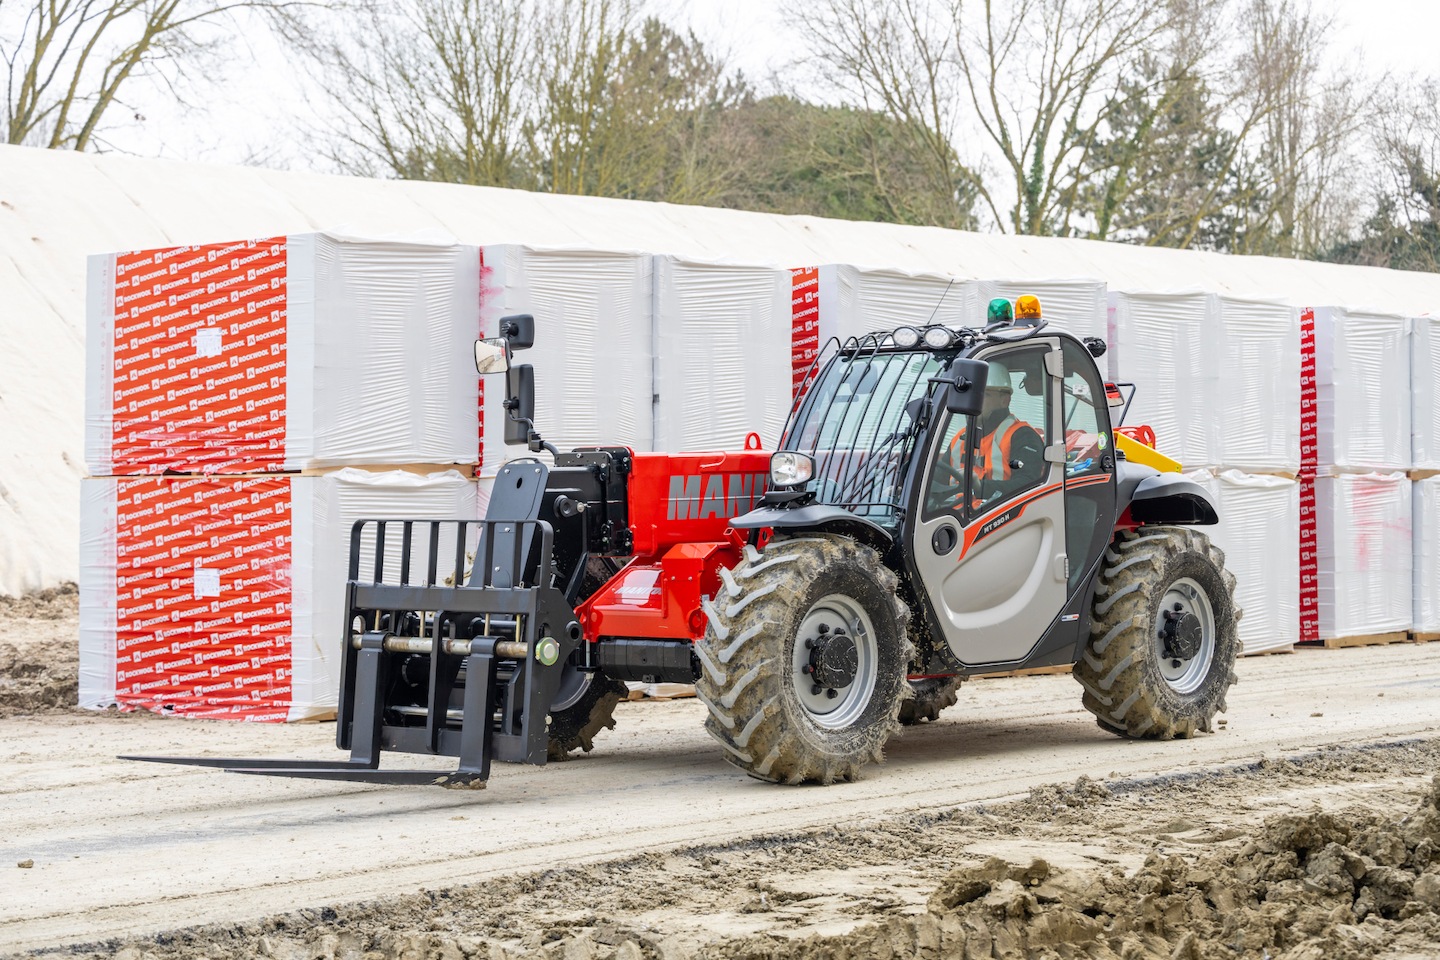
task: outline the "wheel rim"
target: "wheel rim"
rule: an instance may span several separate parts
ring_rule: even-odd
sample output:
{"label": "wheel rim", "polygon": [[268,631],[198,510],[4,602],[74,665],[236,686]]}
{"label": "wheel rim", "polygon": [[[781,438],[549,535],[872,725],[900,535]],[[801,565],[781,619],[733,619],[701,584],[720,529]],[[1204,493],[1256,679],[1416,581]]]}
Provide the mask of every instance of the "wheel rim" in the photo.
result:
{"label": "wheel rim", "polygon": [[555,713],[570,708],[582,698],[593,681],[594,675],[579,669],[572,664],[567,663],[564,667],[560,684],[550,706],[550,712]]}
{"label": "wheel rim", "polygon": [[[863,714],[871,699],[878,673],[879,653],[872,622],[860,602],[843,595],[836,594],[823,597],[813,605],[803,618],[793,646],[791,675],[793,687],[799,701],[816,725],[828,729],[839,729],[851,725]],[[819,692],[815,693],[816,683],[807,667],[814,669],[815,646],[806,646],[807,640],[813,642],[824,636],[834,636],[839,628],[854,644],[854,675],[849,683],[820,686]],[[832,698],[828,690],[836,690]]]}
{"label": "wheel rim", "polygon": [[1162,599],[1152,632],[1160,673],[1168,685],[1179,694],[1189,694],[1200,688],[1209,672],[1216,648],[1216,630],[1214,613],[1207,595],[1199,583],[1189,577],[1176,580],[1167,589]]}

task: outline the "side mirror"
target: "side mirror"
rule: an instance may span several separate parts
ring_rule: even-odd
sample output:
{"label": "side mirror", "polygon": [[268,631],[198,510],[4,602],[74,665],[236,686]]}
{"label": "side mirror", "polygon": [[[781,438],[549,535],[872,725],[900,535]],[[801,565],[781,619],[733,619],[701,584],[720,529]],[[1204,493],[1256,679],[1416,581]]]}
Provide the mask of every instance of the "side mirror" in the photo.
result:
{"label": "side mirror", "polygon": [[506,339],[502,337],[477,340],[474,345],[476,371],[482,375],[486,374],[507,372],[510,368],[509,359]]}
{"label": "side mirror", "polygon": [[523,350],[533,347],[535,336],[535,323],[533,315],[524,314],[502,317],[499,321],[499,336],[508,339],[510,350]]}
{"label": "side mirror", "polygon": [[951,384],[946,390],[945,406],[948,412],[964,416],[979,416],[983,406],[985,389],[988,377],[988,362],[971,359],[956,359],[950,364],[949,377]]}
{"label": "side mirror", "polygon": [[523,364],[507,369],[507,398],[504,405],[508,415],[504,425],[504,443],[509,444],[529,444],[535,412],[533,365]]}

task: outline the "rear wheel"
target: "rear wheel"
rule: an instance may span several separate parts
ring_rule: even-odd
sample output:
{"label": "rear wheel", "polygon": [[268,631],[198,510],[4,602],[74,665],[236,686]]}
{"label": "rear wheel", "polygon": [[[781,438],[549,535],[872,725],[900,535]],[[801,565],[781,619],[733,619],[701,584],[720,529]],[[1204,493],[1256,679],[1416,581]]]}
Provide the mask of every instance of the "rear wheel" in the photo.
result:
{"label": "rear wheel", "polygon": [[941,677],[937,678],[925,678],[908,681],[914,696],[903,701],[898,717],[899,724],[913,725],[938,719],[940,712],[958,702],[958,690],[963,679],[959,677]]}
{"label": "rear wheel", "polygon": [[1090,639],[1072,673],[1084,687],[1083,702],[1103,727],[1123,736],[1151,739],[1190,738],[1198,731],[1210,732],[1214,715],[1226,709],[1225,695],[1235,681],[1234,664],[1240,648],[1237,626],[1241,611],[1234,601],[1235,576],[1224,569],[1224,554],[1203,534],[1189,528],[1156,526],[1123,533],[1108,549],[1095,594]]}
{"label": "rear wheel", "polygon": [[865,763],[883,759],[883,744],[900,729],[896,719],[913,650],[905,631],[910,611],[895,594],[896,580],[873,549],[840,536],[814,535],[771,541],[763,552],[747,547],[741,564],[722,572],[722,590],[714,602],[706,601],[707,630],[695,647],[702,666],[696,692],[708,709],[706,729],[723,747],[726,760],[758,779],[779,782],[854,780]]}

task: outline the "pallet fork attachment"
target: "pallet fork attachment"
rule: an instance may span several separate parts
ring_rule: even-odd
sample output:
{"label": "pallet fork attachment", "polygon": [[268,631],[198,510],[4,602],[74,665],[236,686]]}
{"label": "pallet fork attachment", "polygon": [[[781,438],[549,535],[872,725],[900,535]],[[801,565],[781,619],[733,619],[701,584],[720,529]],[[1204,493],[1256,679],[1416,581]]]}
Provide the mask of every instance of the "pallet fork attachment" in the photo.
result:
{"label": "pallet fork attachment", "polygon": [[[549,523],[535,519],[548,472],[543,463],[518,460],[501,469],[487,520],[360,520],[352,526],[336,745],[351,752],[349,761],[127,756],[122,759],[220,768],[232,773],[397,785],[424,785],[483,789],[493,760],[543,765],[547,759],[549,711],[566,661],[581,642],[581,630],[573,609],[552,582],[553,531]],[[458,757],[455,771],[379,769],[383,750]],[[386,583],[386,529],[399,526],[401,534],[399,573]],[[423,582],[411,583],[412,555],[417,533],[428,534]],[[453,534],[454,570],[444,582],[437,580],[441,542]],[[373,576],[360,577],[361,553],[373,549]],[[465,571],[471,527],[477,532],[472,570],[467,582]],[[373,529],[373,545],[364,541]]]}

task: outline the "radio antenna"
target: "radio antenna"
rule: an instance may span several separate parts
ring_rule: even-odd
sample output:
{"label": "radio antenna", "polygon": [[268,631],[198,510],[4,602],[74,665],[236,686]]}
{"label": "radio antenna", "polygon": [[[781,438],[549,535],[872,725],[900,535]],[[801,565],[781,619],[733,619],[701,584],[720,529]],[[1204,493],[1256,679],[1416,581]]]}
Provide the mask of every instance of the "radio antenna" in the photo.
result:
{"label": "radio antenna", "polygon": [[929,320],[927,320],[927,325],[933,321],[938,311],[939,307],[943,302],[945,298],[948,294],[948,290],[953,286],[954,279],[952,276],[945,290],[936,305]]}

